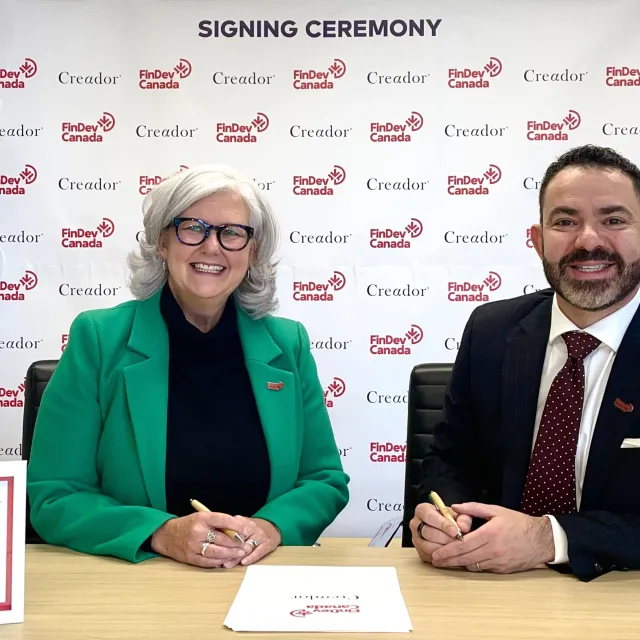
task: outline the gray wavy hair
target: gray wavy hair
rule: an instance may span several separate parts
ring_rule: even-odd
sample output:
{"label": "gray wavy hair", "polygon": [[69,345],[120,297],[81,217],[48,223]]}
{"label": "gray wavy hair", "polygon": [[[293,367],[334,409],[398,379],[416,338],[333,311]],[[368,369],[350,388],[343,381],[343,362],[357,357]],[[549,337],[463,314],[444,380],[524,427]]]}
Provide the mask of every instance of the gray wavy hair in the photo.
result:
{"label": "gray wavy hair", "polygon": [[142,206],[144,230],[139,239],[139,250],[130,252],[126,259],[131,272],[128,286],[135,298],[141,300],[147,299],[163,286],[167,278],[162,258],[158,252],[159,240],[162,231],[190,206],[204,197],[217,193],[235,191],[243,198],[250,215],[249,224],[256,229],[252,240],[256,245],[253,262],[247,274],[235,292],[238,303],[251,317],[259,318],[276,311],[278,304],[276,297],[276,273],[277,261],[274,257],[279,239],[278,224],[270,205],[255,182],[227,165],[219,164],[210,164],[184,170],[171,176],[159,184],[146,196]]}

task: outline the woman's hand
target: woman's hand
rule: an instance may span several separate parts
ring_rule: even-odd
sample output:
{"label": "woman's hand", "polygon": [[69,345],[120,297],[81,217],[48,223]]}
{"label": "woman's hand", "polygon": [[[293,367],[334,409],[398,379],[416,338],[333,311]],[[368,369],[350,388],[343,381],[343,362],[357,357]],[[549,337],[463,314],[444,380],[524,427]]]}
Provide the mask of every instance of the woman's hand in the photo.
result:
{"label": "woman's hand", "polygon": [[[281,544],[282,538],[279,530],[274,525],[267,521],[257,518],[247,518],[240,515],[235,518],[243,523],[244,531],[248,532],[245,538],[247,542],[244,546],[250,551],[246,556],[231,559],[224,563],[224,568],[233,568],[239,563],[245,566],[255,563],[273,551]],[[257,544],[257,546],[248,542],[253,539]]]}
{"label": "woman's hand", "polygon": [[[247,539],[253,537],[255,529],[247,518],[235,518],[226,514],[211,512],[198,512],[187,516],[170,520],[152,534],[151,547],[155,552],[181,562],[205,568],[217,568],[233,560],[233,567],[243,558],[254,555],[253,545],[236,542],[218,529],[225,528],[235,531]],[[215,533],[215,541],[208,544],[202,556],[203,546]]]}

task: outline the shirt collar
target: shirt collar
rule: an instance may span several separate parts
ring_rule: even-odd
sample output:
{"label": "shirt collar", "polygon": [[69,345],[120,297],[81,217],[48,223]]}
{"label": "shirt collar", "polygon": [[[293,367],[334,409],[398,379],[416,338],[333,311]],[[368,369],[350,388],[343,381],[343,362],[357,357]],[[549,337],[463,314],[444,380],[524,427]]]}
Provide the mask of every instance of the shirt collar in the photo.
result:
{"label": "shirt collar", "polygon": [[[584,331],[595,337],[616,353],[628,327],[640,304],[640,289],[626,305],[615,312],[584,329]],[[551,316],[551,325],[549,337],[549,344],[560,338],[561,334],[568,331],[581,331],[559,308],[557,300],[557,294],[554,294]]]}

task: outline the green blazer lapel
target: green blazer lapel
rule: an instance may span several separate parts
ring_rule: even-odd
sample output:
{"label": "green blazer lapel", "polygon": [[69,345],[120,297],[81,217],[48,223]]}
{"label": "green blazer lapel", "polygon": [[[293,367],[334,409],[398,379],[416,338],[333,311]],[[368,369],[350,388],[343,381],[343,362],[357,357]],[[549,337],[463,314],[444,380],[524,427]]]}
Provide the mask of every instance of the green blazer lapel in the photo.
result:
{"label": "green blazer lapel", "polygon": [[271,483],[268,500],[278,496],[295,482],[297,475],[295,434],[296,430],[296,406],[295,379],[292,372],[279,368],[273,363],[283,352],[273,339],[263,321],[251,318],[238,306],[238,326],[245,357],[245,361],[252,386],[266,441],[270,459]]}
{"label": "green blazer lapel", "polygon": [[128,348],[140,356],[140,361],[124,368],[124,374],[126,394],[136,446],[146,489],[151,507],[166,511],[165,478],[166,452],[166,428],[168,397],[168,363],[169,351],[168,334],[161,315],[159,305],[160,291],[150,298],[139,303],[135,314],[128,344]]}

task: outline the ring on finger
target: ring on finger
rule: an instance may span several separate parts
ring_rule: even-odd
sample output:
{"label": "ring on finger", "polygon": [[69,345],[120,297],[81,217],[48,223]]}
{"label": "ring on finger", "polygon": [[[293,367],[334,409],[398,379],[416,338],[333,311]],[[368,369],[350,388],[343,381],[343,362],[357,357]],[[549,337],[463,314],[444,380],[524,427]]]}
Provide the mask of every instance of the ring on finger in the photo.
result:
{"label": "ring on finger", "polygon": [[256,539],[248,539],[246,542],[252,545],[254,550],[259,546],[260,542],[255,540]]}
{"label": "ring on finger", "polygon": [[478,572],[482,572],[482,570],[479,564],[479,562],[476,562],[475,564]]}
{"label": "ring on finger", "polygon": [[421,521],[417,528],[417,532],[420,538],[426,541],[426,539],[422,534],[422,529],[425,525],[426,523],[422,521]]}
{"label": "ring on finger", "polygon": [[203,557],[206,557],[206,551],[208,547],[212,543],[208,542],[204,542],[201,546],[201,552],[200,552]]}
{"label": "ring on finger", "polygon": [[214,543],[217,533],[218,532],[214,529],[210,529],[207,535],[207,537],[206,542],[210,544]]}

